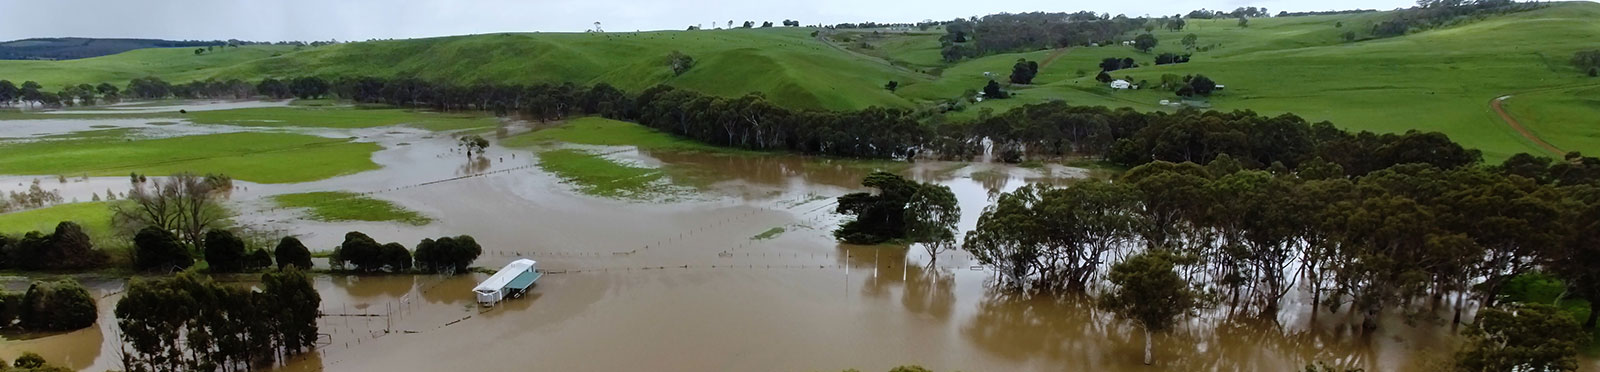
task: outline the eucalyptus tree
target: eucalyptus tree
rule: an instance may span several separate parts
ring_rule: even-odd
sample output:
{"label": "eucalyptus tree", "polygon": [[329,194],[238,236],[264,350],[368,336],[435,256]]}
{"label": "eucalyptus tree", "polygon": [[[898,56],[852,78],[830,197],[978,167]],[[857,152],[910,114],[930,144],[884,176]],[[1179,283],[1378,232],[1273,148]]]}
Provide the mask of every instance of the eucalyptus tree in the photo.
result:
{"label": "eucalyptus tree", "polygon": [[921,244],[930,256],[929,265],[934,265],[940,253],[954,249],[956,226],[960,218],[960,210],[957,198],[948,186],[925,184],[919,187],[917,192],[912,195],[905,209],[906,234],[912,242]]}
{"label": "eucalyptus tree", "polygon": [[1143,328],[1145,335],[1144,364],[1153,364],[1152,343],[1152,334],[1165,331],[1175,326],[1180,318],[1189,314],[1199,303],[1198,298],[1187,281],[1183,280],[1174,270],[1174,265],[1167,254],[1161,251],[1153,251],[1132,256],[1112,266],[1108,281],[1115,287],[1098,298],[1098,305],[1102,308],[1108,310],[1123,318],[1129,319]]}

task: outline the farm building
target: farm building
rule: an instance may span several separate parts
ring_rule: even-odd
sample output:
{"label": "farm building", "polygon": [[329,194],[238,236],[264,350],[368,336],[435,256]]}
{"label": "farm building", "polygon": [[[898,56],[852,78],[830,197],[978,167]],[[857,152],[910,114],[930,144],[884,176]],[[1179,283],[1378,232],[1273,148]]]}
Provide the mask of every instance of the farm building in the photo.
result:
{"label": "farm building", "polygon": [[510,263],[481,283],[473,289],[478,302],[483,306],[492,306],[499,302],[508,298],[519,298],[543,275],[535,269],[536,261],[525,259],[520,259]]}
{"label": "farm building", "polygon": [[1109,84],[1111,88],[1120,90],[1129,89],[1133,87],[1131,83],[1125,80],[1116,80]]}

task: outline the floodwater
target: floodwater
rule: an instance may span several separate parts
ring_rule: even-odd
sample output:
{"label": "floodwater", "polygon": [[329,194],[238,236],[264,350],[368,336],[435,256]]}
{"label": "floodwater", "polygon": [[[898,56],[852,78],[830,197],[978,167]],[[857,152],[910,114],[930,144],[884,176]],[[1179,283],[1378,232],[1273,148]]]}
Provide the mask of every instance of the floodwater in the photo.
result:
{"label": "floodwater", "polygon": [[[699,188],[696,197],[644,203],[584,196],[555,176],[538,169],[534,152],[492,146],[486,161],[468,162],[449,136],[395,127],[344,134],[385,146],[372,157],[383,169],[300,184],[242,184],[230,197],[240,225],[298,235],[314,250],[331,249],[346,231],[360,230],[380,241],[415,245],[419,239],[470,233],[487,249],[476,265],[493,269],[519,258],[533,258],[547,274],[528,296],[488,309],[477,308],[470,290],[485,274],[455,276],[318,276],[316,285],[324,299],[319,350],[277,367],[286,371],[445,370],[508,370],[825,371],[852,368],[875,372],[916,363],[939,371],[1090,370],[1119,371],[1212,370],[1295,370],[1317,360],[1376,370],[1430,370],[1458,346],[1446,325],[1395,315],[1384,316],[1379,332],[1363,336],[1349,332],[1344,314],[1322,314],[1312,326],[1303,298],[1290,298],[1277,322],[1230,320],[1208,314],[1155,339],[1156,365],[1142,365],[1143,332],[1077,299],[1028,298],[989,287],[992,276],[961,252],[940,254],[934,266],[920,247],[864,247],[836,244],[829,234],[841,218],[833,213],[834,197],[857,190],[872,164],[786,156],[730,156],[618,150],[612,155],[638,165],[689,168]],[[963,210],[961,230],[970,229],[994,196],[1032,182],[1064,183],[1087,174],[1082,170],[1056,166],[1034,169],[982,163],[925,162],[897,171],[917,179],[951,186]],[[430,225],[304,221],[300,211],[277,209],[263,198],[275,194],[333,190],[369,193],[433,217]],[[0,357],[11,358],[26,349],[69,367],[96,371],[117,368],[115,328],[109,314],[121,283],[96,284],[103,314],[99,327],[61,335],[0,343]],[[90,178],[91,190],[126,178]],[[753,238],[775,227],[785,232],[769,239]],[[28,177],[0,178],[0,185],[15,185]]]}

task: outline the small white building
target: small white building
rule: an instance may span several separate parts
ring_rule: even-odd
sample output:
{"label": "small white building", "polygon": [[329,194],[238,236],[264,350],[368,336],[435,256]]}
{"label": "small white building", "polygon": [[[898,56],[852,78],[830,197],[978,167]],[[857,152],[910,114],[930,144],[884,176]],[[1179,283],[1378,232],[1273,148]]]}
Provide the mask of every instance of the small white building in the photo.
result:
{"label": "small white building", "polygon": [[535,269],[536,261],[525,259],[519,259],[510,263],[490,277],[482,282],[473,289],[477,300],[482,306],[492,306],[507,298],[520,298],[534,282],[543,275]]}
{"label": "small white building", "polygon": [[1110,83],[1109,85],[1111,88],[1121,90],[1130,89],[1133,87],[1131,83],[1125,80],[1117,80]]}

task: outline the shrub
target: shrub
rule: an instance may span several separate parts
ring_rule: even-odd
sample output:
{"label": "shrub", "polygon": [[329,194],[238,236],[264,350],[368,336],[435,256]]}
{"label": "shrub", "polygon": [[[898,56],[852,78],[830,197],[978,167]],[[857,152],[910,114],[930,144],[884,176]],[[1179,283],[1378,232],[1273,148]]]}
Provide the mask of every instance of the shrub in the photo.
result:
{"label": "shrub", "polygon": [[74,280],[69,279],[55,282],[34,282],[23,296],[20,318],[22,326],[29,329],[56,331],[74,330],[87,327],[95,323],[98,313],[94,300],[87,290]]}
{"label": "shrub", "polygon": [[243,271],[245,264],[245,243],[232,233],[225,230],[214,229],[206,232],[204,242],[205,248],[204,252],[206,261],[209,265],[209,269],[213,272],[230,273]]}
{"label": "shrub", "polygon": [[280,270],[288,266],[298,267],[302,269],[310,269],[312,266],[311,255],[307,247],[295,237],[283,237],[279,242],[274,251],[277,264]]}
{"label": "shrub", "polygon": [[134,260],[136,268],[143,270],[156,270],[160,271],[181,270],[192,266],[194,261],[189,250],[180,243],[177,236],[166,230],[151,226],[143,228],[137,232],[133,239],[135,247]]}

